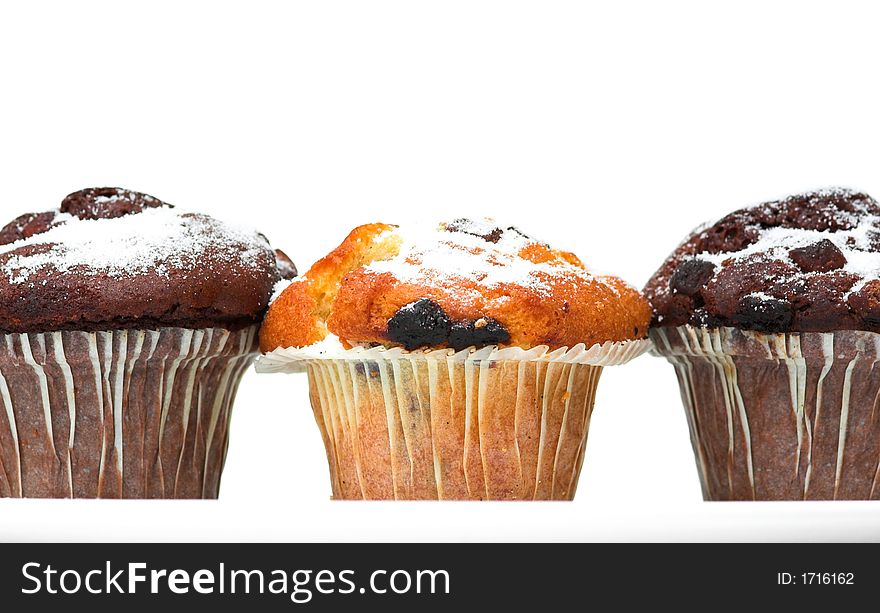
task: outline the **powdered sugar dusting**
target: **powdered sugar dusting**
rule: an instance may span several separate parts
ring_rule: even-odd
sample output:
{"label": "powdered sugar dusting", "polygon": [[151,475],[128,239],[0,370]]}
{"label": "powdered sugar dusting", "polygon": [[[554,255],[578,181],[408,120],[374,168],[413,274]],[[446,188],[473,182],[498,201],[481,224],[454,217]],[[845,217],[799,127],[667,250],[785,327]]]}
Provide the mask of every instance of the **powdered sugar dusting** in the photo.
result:
{"label": "powdered sugar dusting", "polygon": [[[836,271],[853,275],[859,279],[844,298],[861,289],[867,281],[880,278],[880,254],[877,250],[880,245],[880,218],[857,200],[853,210],[842,210],[828,211],[817,219],[830,229],[816,230],[776,226],[761,228],[757,241],[740,250],[717,253],[701,252],[691,257],[711,262],[718,267],[727,266],[752,259],[759,259],[763,261],[778,261],[793,267],[797,271],[786,277],[773,279],[774,283],[798,281],[826,273],[798,271],[797,263],[791,257],[791,250],[810,247],[824,240],[832,242],[840,251],[846,259],[845,265]],[[840,188],[815,191],[813,198],[839,198],[852,196],[853,191]],[[760,291],[749,295],[762,301],[774,299]]]}
{"label": "powdered sugar dusting", "polygon": [[95,204],[113,204],[122,201],[126,201],[130,203],[136,203],[140,199],[147,203],[158,203],[159,201],[150,195],[133,192],[126,190],[118,189],[116,194],[108,196],[96,196],[94,199]]}
{"label": "powdered sugar dusting", "polygon": [[167,277],[172,269],[197,268],[206,253],[218,253],[229,259],[235,258],[246,264],[254,261],[269,248],[264,238],[254,231],[236,227],[202,215],[188,215],[172,208],[150,208],[138,213],[110,219],[84,220],[60,212],[56,218],[59,224],[40,234],[0,247],[0,270],[12,284],[27,283],[35,273],[46,270],[64,273],[75,270],[79,274],[100,274],[115,277],[130,277],[151,272]]}
{"label": "powdered sugar dusting", "polygon": [[[540,243],[512,228],[503,229],[490,219],[478,220],[460,220],[455,222],[455,231],[448,231],[441,225],[430,229],[405,227],[394,231],[400,234],[403,242],[399,255],[393,259],[371,263],[365,270],[375,273],[390,273],[403,282],[449,289],[460,285],[461,279],[484,287],[493,287],[509,284],[525,287],[541,295],[549,295],[552,289],[547,279],[557,277],[562,273],[589,280],[605,281],[583,269],[558,259],[538,264],[522,257],[521,252],[529,247]],[[489,235],[494,241],[486,240]]]}
{"label": "powdered sugar dusting", "polygon": [[[866,215],[859,218],[855,227],[849,230],[824,231],[777,227],[765,228],[756,242],[739,251],[713,254],[707,252],[696,254],[695,258],[709,261],[718,266],[729,265],[752,258],[759,257],[763,260],[777,260],[796,267],[789,253],[794,249],[799,249],[811,246],[823,240],[831,241],[843,254],[846,259],[846,265],[840,271],[858,276],[861,280],[854,285],[850,293],[859,290],[867,280],[877,279],[880,274],[880,252],[873,251],[871,237],[880,238],[880,218],[872,215]],[[796,272],[789,280],[823,273]],[[778,282],[787,279],[773,279]]]}

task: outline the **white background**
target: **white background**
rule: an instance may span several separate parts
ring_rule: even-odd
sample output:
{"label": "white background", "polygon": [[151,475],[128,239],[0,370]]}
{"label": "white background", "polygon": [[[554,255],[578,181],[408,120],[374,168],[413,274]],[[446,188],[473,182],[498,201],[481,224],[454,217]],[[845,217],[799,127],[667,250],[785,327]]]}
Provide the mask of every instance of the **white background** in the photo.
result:
{"label": "white background", "polygon": [[[67,193],[88,186],[119,185],[257,227],[304,270],[357,224],[491,215],[578,254],[593,268],[616,273],[640,287],[692,226],[744,205],[813,187],[847,184],[880,195],[880,113],[878,13],[868,3],[742,2],[711,9],[707,2],[617,2],[603,9],[578,2],[153,2],[5,2],[0,9],[0,212],[4,221],[24,212],[54,208]],[[577,501],[570,504],[332,503],[322,444],[309,407],[303,377],[247,374],[235,409],[231,446],[219,502],[0,502],[0,539],[81,540],[633,540],[880,539],[880,509],[869,503],[795,504],[703,504],[673,370],[664,361],[646,356],[629,365],[606,370],[600,387]]]}

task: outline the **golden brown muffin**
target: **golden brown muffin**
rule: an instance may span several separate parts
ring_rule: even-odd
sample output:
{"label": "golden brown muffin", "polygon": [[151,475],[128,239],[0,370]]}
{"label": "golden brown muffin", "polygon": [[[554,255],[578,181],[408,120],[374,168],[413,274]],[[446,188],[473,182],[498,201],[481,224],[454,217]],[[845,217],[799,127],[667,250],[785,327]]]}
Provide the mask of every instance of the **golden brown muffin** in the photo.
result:
{"label": "golden brown muffin", "polygon": [[510,227],[499,227],[492,222],[459,219],[422,232],[409,232],[392,225],[370,224],[358,227],[338,247],[287,288],[271,306],[261,332],[261,348],[266,353],[280,347],[301,347],[315,343],[333,333],[347,346],[374,344],[412,349],[498,345],[528,348],[544,344],[552,348],[644,338],[651,316],[651,308],[638,291],[616,277],[592,275],[574,254],[556,250]]}

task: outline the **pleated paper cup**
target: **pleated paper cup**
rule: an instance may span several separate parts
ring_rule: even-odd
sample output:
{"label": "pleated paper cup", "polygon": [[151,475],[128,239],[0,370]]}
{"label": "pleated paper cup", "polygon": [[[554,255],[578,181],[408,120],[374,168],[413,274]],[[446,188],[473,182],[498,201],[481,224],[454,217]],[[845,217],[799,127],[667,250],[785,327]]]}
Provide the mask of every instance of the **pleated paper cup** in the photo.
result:
{"label": "pleated paper cup", "polygon": [[709,500],[865,500],[880,498],[880,344],[880,334],[861,331],[818,333],[765,334],[731,328],[708,329],[686,326],[654,329],[651,333],[656,353],[670,360],[677,373],[705,498]]}
{"label": "pleated paper cup", "polygon": [[326,447],[334,499],[353,500],[569,500],[574,497],[583,459],[596,388],[603,366],[623,363],[643,353],[650,345],[646,340],[549,351],[545,346],[528,350],[490,347],[460,351],[444,350],[406,352],[402,349],[360,348],[345,350],[339,344],[323,343],[306,349],[279,349],[259,359],[258,372],[308,372],[312,407]]}
{"label": "pleated paper cup", "polygon": [[257,355],[257,327],[236,331],[217,329],[192,330],[176,328],[98,332],[71,331],[0,336],[0,496],[54,498],[217,498],[226,453],[230,412],[240,379]]}

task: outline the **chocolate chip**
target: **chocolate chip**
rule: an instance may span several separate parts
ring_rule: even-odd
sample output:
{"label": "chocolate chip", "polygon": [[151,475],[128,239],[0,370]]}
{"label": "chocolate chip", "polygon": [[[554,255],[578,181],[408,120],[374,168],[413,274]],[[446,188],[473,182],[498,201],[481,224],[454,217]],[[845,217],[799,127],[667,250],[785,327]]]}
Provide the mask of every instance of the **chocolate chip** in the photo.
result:
{"label": "chocolate chip", "polygon": [[149,195],[119,188],[89,188],[69,195],[62,201],[61,211],[85,220],[108,219],[121,217],[129,214],[138,213],[148,208],[171,207],[171,206]]}
{"label": "chocolate chip", "polygon": [[402,345],[408,350],[412,350],[424,346],[444,344],[449,337],[451,324],[447,315],[440,305],[429,299],[422,299],[403,306],[387,323],[389,339]]}
{"label": "chocolate chip", "polygon": [[456,322],[452,325],[449,337],[449,346],[457,350],[461,350],[471,346],[479,347],[508,342],[510,338],[509,331],[499,322],[493,318],[484,317],[475,321],[465,322]]}
{"label": "chocolate chip", "polygon": [[694,258],[686,260],[680,264],[670,278],[669,285],[674,292],[688,296],[695,296],[705,285],[712,277],[715,271],[715,265],[708,261]]}
{"label": "chocolate chip", "polygon": [[736,319],[740,301],[746,296],[763,293],[775,296],[790,296],[786,291],[774,291],[778,286],[797,275],[797,267],[781,260],[765,260],[759,255],[726,265],[722,265],[700,294],[707,311],[725,320],[729,326]]}
{"label": "chocolate chip", "polygon": [[296,267],[292,260],[280,249],[275,249],[276,267],[282,279],[289,280],[294,279],[298,274]]}
{"label": "chocolate chip", "polygon": [[845,256],[835,244],[826,238],[807,246],[790,250],[789,254],[791,258],[803,272],[827,272],[843,268],[847,262]]}
{"label": "chocolate chip", "polygon": [[51,211],[50,212],[25,214],[17,218],[5,226],[0,231],[0,245],[4,245],[13,243],[47,231],[57,224],[57,214]]}
{"label": "chocolate chip", "polygon": [[735,318],[736,323],[744,328],[767,332],[784,332],[788,330],[793,318],[793,308],[790,302],[769,297],[760,297],[752,295],[746,295],[738,302]]}

